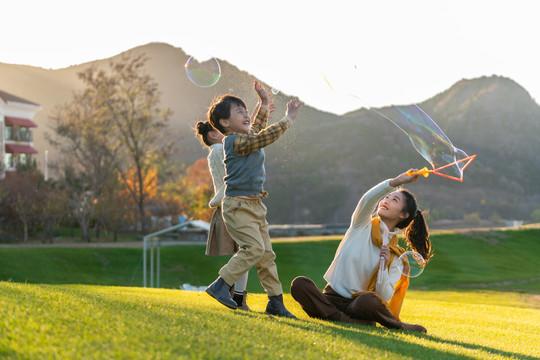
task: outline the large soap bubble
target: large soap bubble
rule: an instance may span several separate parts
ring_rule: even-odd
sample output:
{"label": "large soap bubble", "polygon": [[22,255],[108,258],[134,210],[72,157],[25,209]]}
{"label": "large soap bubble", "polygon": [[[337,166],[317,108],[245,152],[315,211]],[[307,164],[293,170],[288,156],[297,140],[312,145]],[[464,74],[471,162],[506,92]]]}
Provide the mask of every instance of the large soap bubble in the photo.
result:
{"label": "large soap bubble", "polygon": [[465,160],[470,158],[465,152],[455,147],[450,140],[434,121],[417,105],[410,105],[406,106],[395,106],[388,110],[391,112],[385,117],[391,121],[403,131],[409,138],[415,149],[421,154],[424,159],[430,163],[433,169],[440,168],[439,173],[455,179],[463,180],[463,170],[469,164]]}
{"label": "large soap bubble", "polygon": [[203,56],[197,58],[193,56],[188,59],[185,65],[185,69],[187,77],[196,85],[200,87],[211,87],[217,83],[221,76],[221,68],[217,59],[211,56]]}
{"label": "large soap bubble", "polygon": [[[357,99],[377,114],[393,123],[408,136],[413,146],[423,158],[431,164],[432,169],[428,171],[427,167],[417,172],[427,177],[431,173],[459,181],[463,181],[463,171],[477,155],[469,156],[462,150],[455,147],[447,136],[431,118],[418,105],[394,106],[380,111],[370,106],[355,93],[355,88],[360,82],[356,66],[346,66],[342,71],[348,76],[329,76],[323,72],[324,81],[332,90]],[[412,171],[409,175],[415,174]]]}

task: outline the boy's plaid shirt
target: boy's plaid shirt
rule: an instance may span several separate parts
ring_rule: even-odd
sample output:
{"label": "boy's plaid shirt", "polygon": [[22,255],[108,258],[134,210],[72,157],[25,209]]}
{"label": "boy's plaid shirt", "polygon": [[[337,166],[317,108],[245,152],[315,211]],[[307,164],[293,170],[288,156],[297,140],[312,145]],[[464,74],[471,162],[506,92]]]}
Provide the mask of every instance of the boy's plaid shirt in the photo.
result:
{"label": "boy's plaid shirt", "polygon": [[248,155],[271,144],[281,137],[285,131],[291,126],[291,120],[287,117],[276,123],[266,127],[269,114],[269,109],[261,106],[253,123],[250,128],[250,134],[232,132],[226,135],[238,135],[234,141],[233,148],[236,153],[242,156]]}

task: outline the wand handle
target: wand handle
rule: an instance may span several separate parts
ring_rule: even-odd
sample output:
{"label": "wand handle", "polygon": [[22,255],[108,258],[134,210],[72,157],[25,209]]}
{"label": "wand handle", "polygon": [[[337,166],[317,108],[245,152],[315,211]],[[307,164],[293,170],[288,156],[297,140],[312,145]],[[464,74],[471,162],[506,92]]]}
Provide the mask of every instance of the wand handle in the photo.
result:
{"label": "wand handle", "polygon": [[381,257],[380,260],[379,269],[377,277],[377,284],[381,284],[382,282],[382,273],[384,269],[385,263],[385,261],[383,257]]}
{"label": "wand handle", "polygon": [[428,169],[426,168],[428,167],[424,167],[423,169],[416,171],[408,171],[407,174],[408,176],[417,175],[415,174],[420,174],[427,178],[432,171]]}

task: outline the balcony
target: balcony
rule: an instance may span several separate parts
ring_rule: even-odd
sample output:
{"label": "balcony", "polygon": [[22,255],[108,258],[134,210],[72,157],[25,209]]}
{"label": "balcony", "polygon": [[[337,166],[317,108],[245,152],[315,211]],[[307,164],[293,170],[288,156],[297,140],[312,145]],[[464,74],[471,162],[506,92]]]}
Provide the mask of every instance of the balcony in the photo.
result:
{"label": "balcony", "polygon": [[24,127],[18,127],[6,126],[5,129],[4,134],[4,138],[6,141],[27,142],[32,142],[33,140],[33,133],[31,129]]}

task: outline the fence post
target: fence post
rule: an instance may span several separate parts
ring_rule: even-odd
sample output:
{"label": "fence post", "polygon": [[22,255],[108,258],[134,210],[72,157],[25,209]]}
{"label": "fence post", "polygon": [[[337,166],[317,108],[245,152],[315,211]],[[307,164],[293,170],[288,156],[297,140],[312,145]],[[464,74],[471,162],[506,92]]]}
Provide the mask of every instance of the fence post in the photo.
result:
{"label": "fence post", "polygon": [[156,287],[159,288],[160,288],[160,244],[158,240],[157,245],[157,258],[156,277]]}
{"label": "fence post", "polygon": [[147,239],[146,235],[143,239],[143,287],[146,288],[147,286]]}

